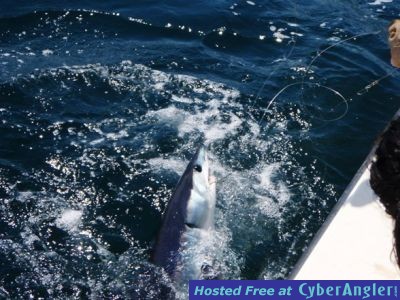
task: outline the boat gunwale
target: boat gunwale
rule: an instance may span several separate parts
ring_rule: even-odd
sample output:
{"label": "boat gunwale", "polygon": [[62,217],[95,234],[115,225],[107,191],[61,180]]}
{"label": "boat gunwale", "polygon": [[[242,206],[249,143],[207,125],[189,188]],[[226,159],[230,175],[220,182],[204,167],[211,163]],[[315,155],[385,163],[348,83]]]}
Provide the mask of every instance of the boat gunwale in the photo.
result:
{"label": "boat gunwale", "polygon": [[347,200],[350,194],[354,189],[358,182],[370,165],[374,158],[377,148],[380,143],[383,134],[389,127],[391,122],[396,119],[400,117],[400,108],[388,123],[386,127],[375,141],[369,153],[364,161],[350,182],[337,202],[334,206],[329,214],[326,219],[316,233],[307,248],[303,253],[300,258],[292,269],[291,273],[287,279],[291,280],[295,280],[295,278],[301,270],[324,234],[344,204]]}

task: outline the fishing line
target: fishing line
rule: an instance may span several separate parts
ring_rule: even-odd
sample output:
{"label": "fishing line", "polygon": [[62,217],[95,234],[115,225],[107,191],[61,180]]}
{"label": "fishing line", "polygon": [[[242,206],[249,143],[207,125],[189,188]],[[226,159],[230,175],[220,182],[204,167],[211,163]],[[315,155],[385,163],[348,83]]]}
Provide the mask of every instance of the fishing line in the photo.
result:
{"label": "fishing line", "polygon": [[[347,114],[349,110],[349,101],[341,92],[331,87],[314,82],[304,80],[319,57],[331,49],[351,40],[381,33],[381,30],[369,32],[358,34],[339,41],[325,48],[314,56],[306,68],[303,76],[300,81],[288,84],[279,90],[271,99],[268,103],[266,108],[257,125],[260,125],[271,107],[282,94],[284,92],[291,87],[296,86],[300,86],[301,94],[300,100],[304,109],[306,109],[304,102],[304,86],[322,88],[332,93],[336,96],[340,98],[340,102],[336,107],[343,104],[345,107],[343,112],[337,117],[330,119],[320,119],[326,122],[330,122],[339,120]],[[368,92],[372,88],[378,84],[383,80],[393,75],[397,71],[396,69],[373,81],[355,93],[360,96]],[[279,64],[277,64],[265,80],[257,93],[253,104],[248,111],[252,111],[256,104],[257,99],[259,98],[267,83],[279,68]],[[284,55],[282,60],[286,61],[292,54],[296,45],[296,40],[292,40],[289,42],[293,44],[287,55]],[[219,179],[212,182],[211,184],[217,183],[222,183],[233,174],[229,173],[228,174]],[[251,113],[249,113],[250,117],[254,120],[254,118]],[[212,148],[212,144],[208,145]]]}
{"label": "fishing line", "polygon": [[[304,86],[306,85],[315,87],[322,88],[332,93],[336,96],[340,98],[340,102],[335,108],[343,103],[345,107],[343,112],[338,116],[334,118],[330,119],[326,119],[323,121],[330,122],[339,120],[342,118],[348,113],[349,109],[349,101],[342,93],[335,89],[331,87],[318,83],[307,81],[305,81],[306,76],[308,75],[313,65],[314,65],[318,58],[331,49],[344,43],[348,41],[367,36],[372,35],[376,35],[382,32],[381,30],[369,32],[358,34],[347,38],[337,42],[325,48],[316,55],[310,62],[307,66],[303,75],[300,81],[288,84],[279,90],[271,99],[268,103],[266,108],[263,114],[257,124],[260,125],[267,114],[272,105],[274,104],[281,94],[291,87],[296,86],[300,86],[301,92],[301,96],[300,100],[303,105],[303,109],[306,109],[304,102]],[[357,92],[358,93],[366,92],[371,88],[376,85],[382,80],[392,75],[394,71],[390,73],[385,75],[369,84],[363,89]],[[257,94],[256,99],[258,99],[262,91],[265,87],[268,81],[276,71],[278,68],[278,64],[272,71],[264,82]],[[295,43],[294,43],[290,50],[288,54],[283,57],[285,61],[292,53],[294,49]],[[231,174],[228,174],[222,178],[221,182],[227,179]],[[253,109],[256,103],[251,106],[250,111]]]}
{"label": "fishing line", "polygon": [[[308,74],[312,66],[318,58],[322,56],[323,54],[331,49],[344,43],[348,41],[357,39],[358,38],[367,36],[371,35],[375,35],[379,34],[382,31],[380,30],[375,31],[358,34],[345,39],[339,41],[325,48],[320,52],[317,53],[317,54],[311,61],[307,67],[305,72],[302,78],[302,82],[305,83],[305,78]],[[318,118],[310,114],[313,117],[322,121],[327,122],[337,121],[344,117],[347,114],[348,110],[348,101],[344,98],[342,94],[332,88],[328,87],[324,87],[327,89],[333,92],[342,99],[343,103],[345,103],[346,107],[345,112],[343,113],[339,116],[335,118],[331,119],[326,119]],[[308,111],[307,107],[304,104],[304,84],[302,84],[301,89],[301,96],[300,101],[304,110]]]}
{"label": "fishing line", "polygon": [[[336,121],[342,118],[347,114],[349,106],[348,101],[340,92],[328,86],[322,85],[318,83],[309,82],[305,81],[305,78],[308,74],[311,68],[319,57],[320,57],[326,52],[333,48],[350,40],[353,40],[362,37],[380,34],[381,30],[376,31],[371,32],[358,34],[347,38],[337,42],[325,48],[316,55],[310,62],[307,66],[304,74],[302,77],[301,81],[289,84],[285,86],[275,94],[268,104],[266,109],[257,125],[260,125],[266,115],[268,110],[271,106],[282,93],[287,89],[292,86],[299,85],[301,86],[301,102],[304,109],[306,109],[304,102],[304,85],[317,86],[325,89],[333,93],[340,98],[345,105],[345,112],[339,116],[335,118],[327,120],[322,120],[327,122]],[[387,77],[388,77],[393,73],[390,73],[379,79],[375,81],[366,87],[367,89],[377,84],[382,80]],[[361,92],[362,90],[358,91]]]}
{"label": "fishing line", "polygon": [[[332,121],[337,120],[343,117],[347,113],[349,108],[347,99],[338,91],[330,87],[322,85],[318,83],[304,81],[305,77],[313,64],[319,56],[320,56],[324,53],[333,47],[352,39],[363,36],[368,35],[364,33],[345,39],[327,47],[320,52],[312,59],[310,63],[307,67],[304,75],[301,81],[289,84],[280,89],[269,102],[263,114],[257,124],[260,125],[267,113],[269,109],[275,101],[284,91],[293,86],[300,85],[302,90],[305,84],[324,88],[332,92],[336,95],[340,97],[345,105],[345,111],[337,118],[330,120]],[[280,65],[276,65],[275,67],[269,75],[264,81],[256,96],[255,100],[258,99],[261,93],[266,85],[268,81],[276,71]],[[293,44],[289,51],[287,55],[284,55],[283,60],[287,60],[293,52],[295,45],[295,40],[292,40]],[[229,177],[231,176],[231,174],[227,174],[217,181],[221,183]],[[255,101],[248,111],[251,111],[255,106],[257,101]],[[248,114],[254,119],[251,113]],[[217,183],[216,179],[213,183]],[[208,145],[211,147],[213,145]]]}
{"label": "fishing line", "polygon": [[[254,108],[256,106],[256,102],[259,98],[266,85],[269,80],[279,68],[281,64],[276,64],[268,76],[264,81],[262,85],[259,89],[255,97],[255,99],[251,107],[247,110],[250,117],[252,119],[256,122],[257,122],[251,113],[251,112]],[[292,44],[287,54],[284,55],[281,59],[282,62],[287,60],[292,54],[294,50],[296,45],[296,41],[295,39],[291,39],[288,43],[288,45]],[[215,182],[222,183],[232,175],[231,173],[230,173],[211,183],[212,184],[217,183]],[[208,147],[213,148],[211,143]]]}
{"label": "fishing line", "polygon": [[369,92],[369,90],[373,87],[377,85],[383,80],[393,75],[397,70],[395,67],[392,71],[373,81],[367,85],[363,88],[356,92],[357,97],[358,96],[361,96]]}
{"label": "fishing line", "polygon": [[340,92],[328,86],[322,85],[318,83],[312,82],[301,81],[293,83],[287,85],[280,90],[275,95],[269,102],[259,122],[258,121],[258,125],[260,125],[268,110],[275,101],[284,91],[290,87],[297,85],[301,85],[302,86],[307,85],[319,87],[323,88],[331,92],[337,96],[342,100],[345,105],[345,111],[338,117],[333,119],[325,120],[328,121],[335,121],[340,119],[346,115],[348,111],[349,108],[348,101]]}
{"label": "fishing line", "polygon": [[[264,81],[262,85],[258,91],[253,104],[250,108],[249,111],[252,111],[256,104],[257,99],[259,98],[266,85],[269,80],[278,69],[279,68],[279,64],[276,64],[272,71]],[[293,52],[296,45],[296,40],[292,39],[293,40],[289,41],[288,45],[293,44],[289,51],[287,55],[284,55],[281,61],[285,61],[290,57]]]}
{"label": "fishing line", "polygon": [[357,38],[366,36],[371,35],[376,35],[380,33],[382,31],[380,30],[376,31],[374,31],[366,33],[362,33],[339,41],[327,47],[320,52],[317,53],[317,54],[311,61],[307,67],[305,73],[303,77],[303,82],[305,77],[308,73],[315,61],[326,52],[330,50],[330,49],[346,42],[353,39],[357,39]]}

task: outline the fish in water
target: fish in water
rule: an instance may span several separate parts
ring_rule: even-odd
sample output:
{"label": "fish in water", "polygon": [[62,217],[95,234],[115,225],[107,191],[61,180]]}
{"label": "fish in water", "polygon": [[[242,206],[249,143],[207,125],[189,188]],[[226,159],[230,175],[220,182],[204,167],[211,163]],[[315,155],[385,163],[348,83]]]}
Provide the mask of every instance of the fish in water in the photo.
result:
{"label": "fish in water", "polygon": [[[209,249],[203,249],[209,240],[214,227],[214,215],[216,196],[216,179],[210,174],[209,162],[207,152],[205,146],[200,146],[181,177],[169,202],[163,218],[163,222],[157,239],[152,258],[154,263],[164,268],[171,278],[176,282],[180,281],[185,282],[191,279],[207,278],[206,277],[210,270],[210,264],[207,260],[206,256],[210,254]],[[198,251],[202,249],[205,251]]]}

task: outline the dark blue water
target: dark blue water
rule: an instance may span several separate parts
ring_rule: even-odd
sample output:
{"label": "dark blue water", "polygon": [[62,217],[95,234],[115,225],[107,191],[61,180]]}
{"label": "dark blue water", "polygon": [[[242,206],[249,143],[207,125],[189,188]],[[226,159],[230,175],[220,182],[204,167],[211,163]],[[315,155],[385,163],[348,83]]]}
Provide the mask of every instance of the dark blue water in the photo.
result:
{"label": "dark blue water", "polygon": [[[388,22],[400,13],[400,7],[393,2],[337,1],[84,1],[1,1],[0,10],[0,298],[38,299],[93,298],[136,299],[185,298],[160,269],[149,263],[152,245],[160,225],[162,214],[173,189],[192,154],[201,142],[209,145],[212,167],[219,181],[217,188],[216,232],[209,242],[224,279],[267,279],[286,278],[369,151],[373,141],[399,106],[399,76],[390,65],[385,33]],[[326,47],[355,35],[373,33],[335,46],[310,64],[313,57]],[[389,73],[393,74],[369,89],[363,90],[369,83]],[[270,101],[286,84],[305,83],[290,86],[269,106]]]}

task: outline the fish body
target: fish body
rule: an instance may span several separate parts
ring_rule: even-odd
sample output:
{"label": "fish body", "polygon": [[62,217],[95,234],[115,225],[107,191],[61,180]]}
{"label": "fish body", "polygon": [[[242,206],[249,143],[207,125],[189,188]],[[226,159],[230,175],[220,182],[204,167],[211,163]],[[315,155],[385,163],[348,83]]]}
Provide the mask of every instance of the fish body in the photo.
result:
{"label": "fish body", "polygon": [[175,280],[182,280],[199,279],[207,263],[204,250],[204,246],[210,238],[211,233],[214,227],[214,214],[216,197],[215,184],[215,179],[210,173],[209,162],[207,152],[205,147],[201,146],[189,163],[185,171],[181,177],[167,206],[152,257],[154,263],[164,268],[171,278]]}

